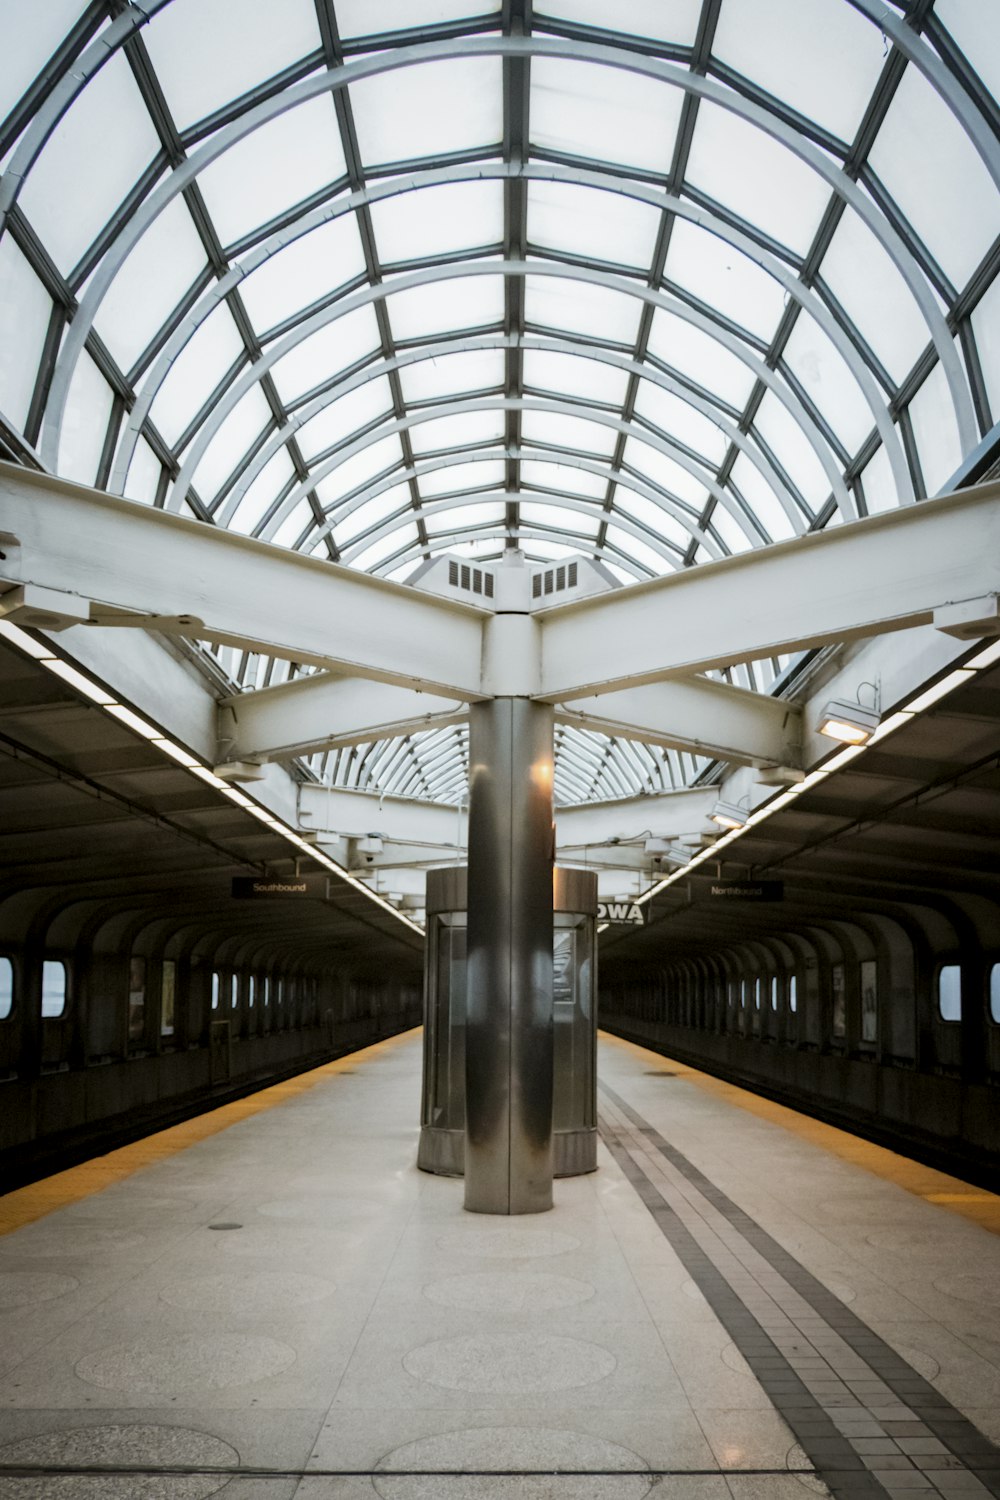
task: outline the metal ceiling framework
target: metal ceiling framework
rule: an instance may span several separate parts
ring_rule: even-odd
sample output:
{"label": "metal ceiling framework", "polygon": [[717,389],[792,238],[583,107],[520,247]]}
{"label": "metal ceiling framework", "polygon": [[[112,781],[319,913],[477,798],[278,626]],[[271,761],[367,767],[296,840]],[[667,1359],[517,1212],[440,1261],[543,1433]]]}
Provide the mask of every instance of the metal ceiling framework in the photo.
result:
{"label": "metal ceiling framework", "polygon": [[[1000,397],[993,287],[999,266],[1000,119],[984,44],[992,23],[957,0],[810,0],[811,43],[804,43],[789,0],[684,0],[665,18],[644,0],[620,6],[613,30],[590,0],[507,0],[470,15],[456,0],[359,6],[352,0],[283,0],[278,10],[311,45],[285,58],[271,6],[243,6],[244,32],[272,24],[278,72],[217,85],[214,108],[183,119],[170,49],[195,48],[193,0],[105,0],[82,7],[65,0],[63,36],[39,39],[0,129],[0,278],[7,278],[0,329],[22,301],[38,310],[17,355],[29,374],[0,371],[0,437],[8,455],[160,507],[399,580],[442,550],[489,561],[514,546],[540,564],[578,552],[602,560],[630,583],[814,531],[935,493],[992,428]],[[71,156],[65,141],[115,68],[115,97],[130,99],[155,151],[122,192],[85,244],[47,243],[43,194]],[[228,235],[216,172],[265,141],[268,127],[319,105],[332,111],[329,164],[304,196]],[[465,729],[449,725],[315,753],[309,773],[338,785],[448,802],[465,794]],[[707,770],[707,758],[566,722],[558,731],[557,795],[567,803],[683,788]],[[404,159],[369,151],[372,107],[392,104],[391,90],[429,117],[433,149]],[[821,97],[808,117],[794,75],[815,68],[817,48],[867,81],[842,134]],[[913,206],[945,173],[984,209],[965,225],[963,256]],[[236,690],[277,684],[301,667],[226,646],[214,654]],[[720,668],[723,679],[767,692],[793,662],[785,653]],[[898,147],[916,101],[956,133],[934,160],[925,140]],[[718,174],[720,139],[751,149],[761,176],[745,191]],[[194,235],[201,267],[163,304],[156,273]],[[200,8],[203,36],[215,29],[236,57],[243,45],[232,0]],[[317,282],[309,247],[342,230],[355,246]],[[430,242],[411,205],[446,205],[453,192],[460,209]],[[877,315],[845,285],[845,268],[890,295]],[[630,140],[621,82],[650,112],[641,140]],[[492,80],[479,110],[494,134],[480,134],[467,80]],[[596,154],[580,104],[619,153]],[[806,182],[823,184],[813,210],[791,211]],[[136,122],[97,110],[108,139]],[[123,337],[131,300],[143,343]],[[885,330],[905,326],[905,358]],[[307,292],[295,304],[296,266]]]}

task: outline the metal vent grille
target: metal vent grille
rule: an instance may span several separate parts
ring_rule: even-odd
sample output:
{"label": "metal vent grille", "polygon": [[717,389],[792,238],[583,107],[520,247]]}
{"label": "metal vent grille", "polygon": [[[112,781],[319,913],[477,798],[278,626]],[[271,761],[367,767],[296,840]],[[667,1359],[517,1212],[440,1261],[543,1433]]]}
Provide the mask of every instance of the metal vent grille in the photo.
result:
{"label": "metal vent grille", "polygon": [[578,580],[578,564],[574,562],[532,576],[532,595],[534,599],[570,588],[576,587]]}
{"label": "metal vent grille", "polygon": [[494,577],[489,572],[450,560],[448,567],[448,585],[490,598],[494,597]]}

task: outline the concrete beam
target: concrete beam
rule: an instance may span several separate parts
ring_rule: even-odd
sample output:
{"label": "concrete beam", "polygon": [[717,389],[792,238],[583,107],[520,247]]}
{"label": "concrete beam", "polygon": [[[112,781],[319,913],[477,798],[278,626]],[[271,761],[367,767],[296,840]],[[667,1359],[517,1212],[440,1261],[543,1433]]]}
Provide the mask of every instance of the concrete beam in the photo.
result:
{"label": "concrete beam", "polygon": [[582,601],[561,605],[537,615],[542,627],[541,698],[559,702],[664,680],[734,663],[931,623],[935,610],[1000,592],[1000,483],[990,483]]}
{"label": "concrete beam", "polygon": [[802,733],[801,710],[797,705],[699,677],[669,681],[576,700],[570,705],[556,705],[556,722],[656,745],[724,759],[736,763],[798,765]]}
{"label": "concrete beam", "polygon": [[370,680],[323,673],[296,679],[278,686],[234,695],[220,701],[218,725],[220,749],[230,759],[280,760],[334,748],[408,734],[461,722],[467,715],[466,705],[448,698]]}
{"label": "concrete beam", "polygon": [[457,699],[481,697],[482,626],[489,615],[471,605],[445,600],[325,561],[4,463],[0,465],[0,527],[10,539],[0,550],[0,583],[14,589],[33,584],[45,590],[43,619],[33,619],[30,605],[14,609],[19,623],[50,628],[59,621],[58,594],[67,595],[65,611],[76,624],[82,600],[91,624],[129,626],[231,645],[410,688],[423,687]]}

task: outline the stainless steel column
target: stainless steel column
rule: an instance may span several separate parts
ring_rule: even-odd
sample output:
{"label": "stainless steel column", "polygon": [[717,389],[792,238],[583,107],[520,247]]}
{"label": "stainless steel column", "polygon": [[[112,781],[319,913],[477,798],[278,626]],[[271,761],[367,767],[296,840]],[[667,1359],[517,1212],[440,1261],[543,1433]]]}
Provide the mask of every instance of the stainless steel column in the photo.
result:
{"label": "stainless steel column", "polygon": [[470,706],[470,768],[467,971],[465,1208],[473,1212],[510,1214],[542,1212],[552,1207],[553,993],[553,708],[524,699],[499,698]]}

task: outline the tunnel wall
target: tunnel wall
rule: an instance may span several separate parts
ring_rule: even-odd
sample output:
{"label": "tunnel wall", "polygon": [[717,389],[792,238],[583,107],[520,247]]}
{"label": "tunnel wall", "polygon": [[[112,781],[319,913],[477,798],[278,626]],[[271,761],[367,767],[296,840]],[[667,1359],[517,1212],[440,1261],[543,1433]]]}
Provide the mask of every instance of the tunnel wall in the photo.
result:
{"label": "tunnel wall", "polygon": [[918,921],[867,915],[852,922],[832,922],[754,938],[655,967],[612,963],[602,977],[600,1024],[604,1029],[859,1133],[960,1176],[1000,1191],[1000,928],[987,912],[938,911]]}

